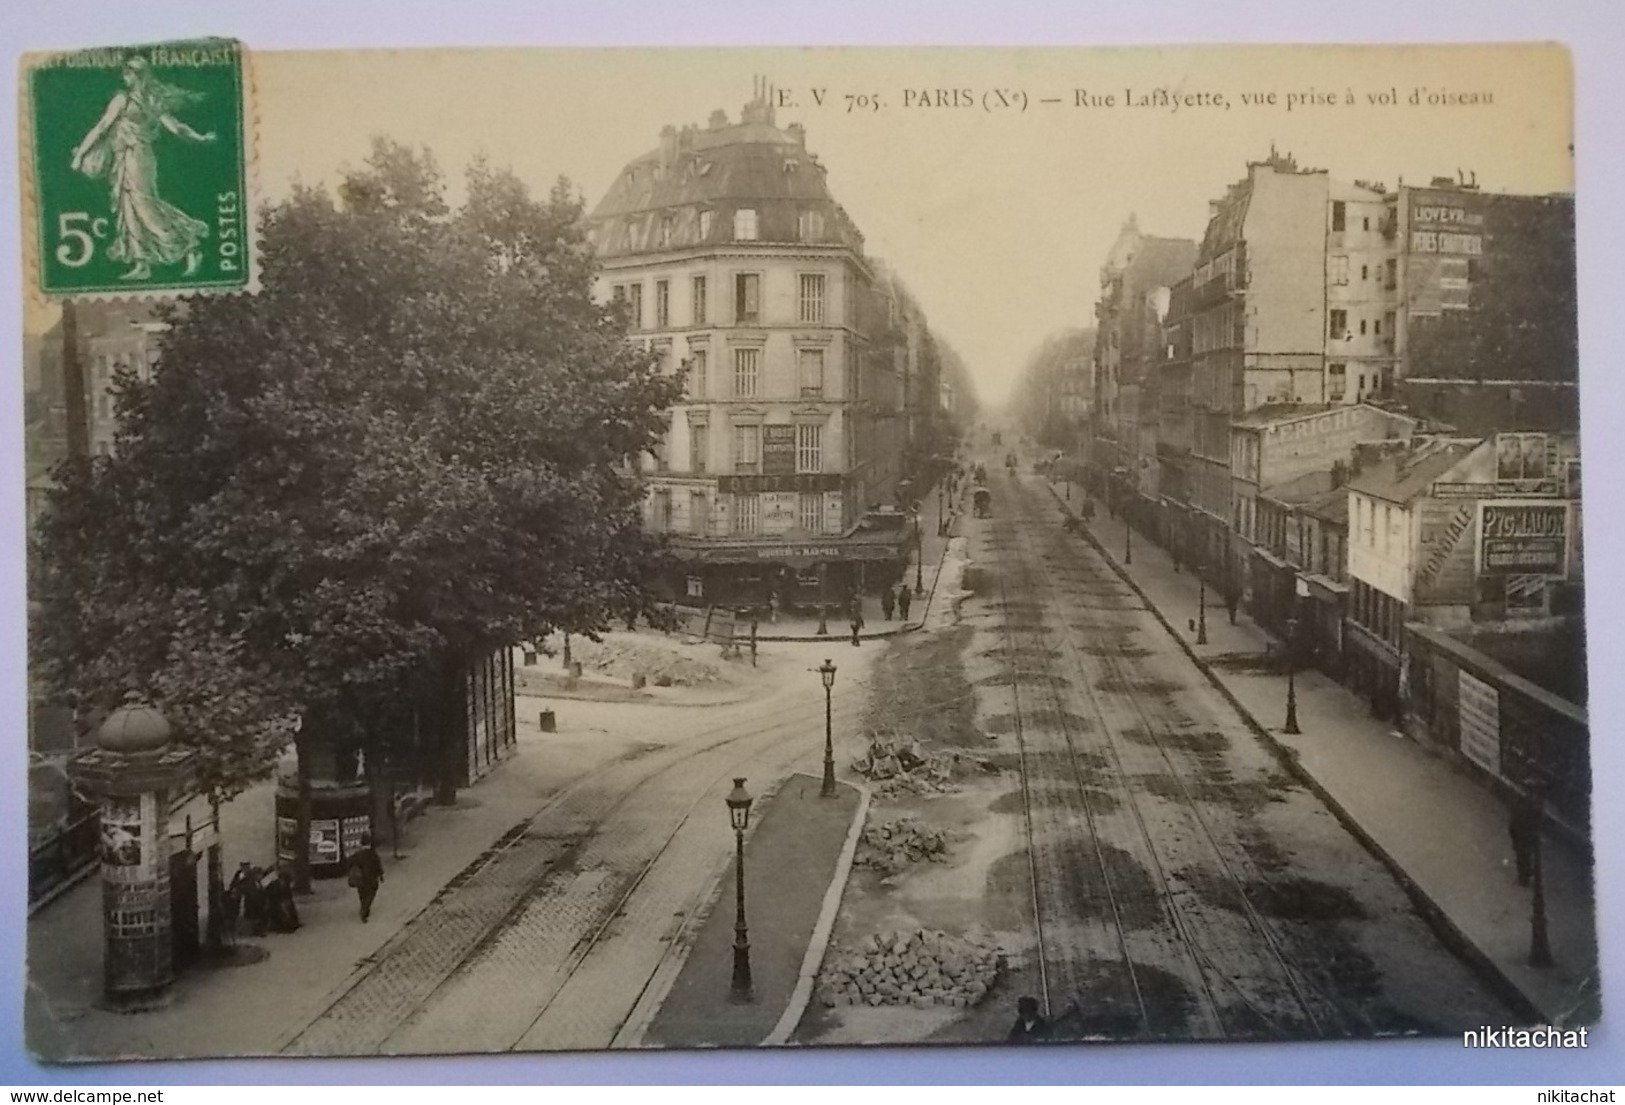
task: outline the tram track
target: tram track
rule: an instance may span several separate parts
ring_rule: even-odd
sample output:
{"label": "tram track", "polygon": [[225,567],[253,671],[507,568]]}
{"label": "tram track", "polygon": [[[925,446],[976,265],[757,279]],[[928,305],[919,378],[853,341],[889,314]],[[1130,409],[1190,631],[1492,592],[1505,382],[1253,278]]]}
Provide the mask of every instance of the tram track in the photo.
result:
{"label": "tram track", "polygon": [[[1096,570],[1056,572],[1045,560],[1057,556],[1070,565],[1077,553],[1061,532],[1033,522],[1028,493],[1014,488],[1015,518],[1027,538],[1005,543],[997,574],[1016,695],[1027,689],[1027,703],[1016,708],[1018,717],[1033,706],[1031,688],[1042,687],[1053,708],[1045,712],[1064,752],[1094,858],[1087,877],[1099,878],[1108,900],[1123,971],[1131,978],[1142,1029],[1161,1036],[1172,1027],[1168,1012],[1148,1002],[1130,946],[1135,937],[1164,970],[1171,969],[1188,985],[1195,1004],[1185,1028],[1195,1037],[1277,1037],[1327,1034],[1326,1020],[1335,1019],[1335,1003],[1312,991],[1267,919],[1260,915],[1248,895],[1245,851],[1214,828],[1165,734],[1192,719],[1166,716],[1165,703],[1147,703],[1135,687],[1147,681],[1136,663],[1147,650],[1118,655],[1131,631],[1109,633],[1105,644],[1080,647],[1076,621],[1042,625],[1059,647],[1030,651],[1038,669],[1016,673],[1013,591],[1049,595],[1069,613],[1089,609],[1133,611],[1139,603]],[[1164,918],[1155,935],[1129,933],[1120,896],[1103,855],[1103,839],[1129,845],[1151,880]],[[1238,933],[1232,911],[1213,907],[1175,875],[1199,867],[1228,885],[1245,930]],[[1032,814],[1033,741],[1023,721],[1017,728],[1030,849],[1039,851]],[[1066,708],[1068,681],[1056,668],[1084,676],[1081,696],[1088,704],[1087,725],[1079,725]],[[1089,796],[1090,782],[1106,782],[1124,817],[1099,817]],[[1149,803],[1140,781],[1154,773],[1172,783]],[[1073,586],[1098,598],[1123,597],[1122,604],[1076,602],[1068,593]],[[1141,748],[1130,748],[1122,734],[1133,729],[1144,735]],[[1110,1010],[1085,1010],[1108,1023],[1116,1019]],[[1097,682],[1113,686],[1117,693],[1101,690]],[[1055,953],[1041,934],[1047,957]]]}
{"label": "tram track", "polygon": [[[375,1054],[389,1050],[402,1031],[445,995],[446,988],[467,972],[553,882],[573,872],[583,849],[604,834],[617,816],[646,798],[649,790],[707,756],[724,760],[699,791],[700,795],[752,757],[757,746],[765,749],[785,740],[784,726],[809,717],[808,706],[800,704],[743,715],[714,729],[700,744],[634,751],[579,776],[512,831],[423,910],[371,962],[332,994],[281,1049],[284,1053]],[[647,875],[666,854],[700,799],[696,797],[660,838],[659,846],[637,864],[633,879],[567,934],[574,956],[558,988],[602,938]],[[482,1048],[464,1037],[456,1041],[458,1050],[502,1050],[523,1038],[529,1026],[509,1043]],[[835,713],[849,723],[857,717],[859,695]],[[468,919],[435,915],[479,913],[476,924],[456,923]],[[546,1013],[545,1003],[529,1017],[530,1027]],[[805,755],[807,750],[793,743],[792,761]]]}

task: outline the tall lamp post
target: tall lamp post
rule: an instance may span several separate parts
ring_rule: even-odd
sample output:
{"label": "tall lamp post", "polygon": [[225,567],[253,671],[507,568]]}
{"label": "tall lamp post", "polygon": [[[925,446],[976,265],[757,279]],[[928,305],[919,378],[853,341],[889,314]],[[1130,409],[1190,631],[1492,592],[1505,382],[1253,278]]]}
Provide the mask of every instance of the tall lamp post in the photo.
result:
{"label": "tall lamp post", "polygon": [[818,567],[819,599],[819,616],[815,635],[824,636],[828,634],[827,621],[827,563],[820,563]]}
{"label": "tall lamp post", "polygon": [[749,946],[745,910],[743,836],[748,823],[753,798],[744,788],[745,778],[735,777],[733,789],[725,799],[732,827],[736,837],[736,901],[737,905],[730,1000],[736,1002],[749,1002],[753,1000],[753,987],[749,957]]}
{"label": "tall lamp post", "polygon": [[1549,940],[1543,878],[1542,849],[1539,812],[1541,804],[1540,783],[1531,779],[1526,786],[1526,792],[1519,800],[1528,804],[1527,814],[1532,830],[1529,835],[1530,869],[1532,887],[1531,942],[1528,962],[1531,967],[1548,968],[1554,965]]}
{"label": "tall lamp post", "polygon": [[1287,663],[1288,689],[1285,724],[1282,731],[1289,735],[1297,735],[1301,733],[1297,716],[1297,703],[1295,691],[1295,646],[1298,621],[1297,617],[1289,617],[1287,621],[1286,655]]}
{"label": "tall lamp post", "polygon": [[834,797],[836,793],[832,739],[832,713],[831,696],[837,668],[827,657],[822,666],[816,669],[821,676],[826,697],[826,726],[822,784],[820,796],[826,798]]}
{"label": "tall lamp post", "polygon": [[1196,644],[1201,645],[1208,644],[1206,621],[1205,583],[1206,565],[1205,560],[1198,564],[1197,571],[1199,582],[1199,610],[1197,628]]}
{"label": "tall lamp post", "polygon": [[1125,546],[1124,563],[1125,567],[1132,565],[1132,525],[1128,509],[1128,501],[1125,495],[1124,508],[1122,513],[1125,524]]}

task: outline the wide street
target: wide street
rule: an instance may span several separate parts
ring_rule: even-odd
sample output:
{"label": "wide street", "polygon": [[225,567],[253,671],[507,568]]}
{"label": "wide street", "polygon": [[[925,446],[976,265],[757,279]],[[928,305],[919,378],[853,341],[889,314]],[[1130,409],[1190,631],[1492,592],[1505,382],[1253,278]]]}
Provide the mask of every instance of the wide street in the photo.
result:
{"label": "wide street", "polygon": [[[822,688],[809,669],[830,653],[842,670],[834,709],[838,769],[846,778],[869,733],[903,734],[928,751],[963,752],[999,771],[964,775],[941,793],[875,792],[868,824],[906,815],[945,829],[953,842],[944,861],[891,874],[853,869],[830,938],[832,948],[909,924],[992,936],[1006,956],[1001,980],[976,1007],[838,1007],[817,989],[792,1039],[806,1044],[1002,1040],[1017,996],[1035,994],[1054,1016],[1079,1003],[1060,1031],[1069,1037],[1163,1039],[1312,1038],[1444,1032],[1516,1018],[1433,934],[1389,872],[1290,773],[1087,540],[1064,530],[1056,497],[1028,468],[1012,478],[987,457],[996,504],[990,520],[962,516],[949,543],[923,629],[853,650],[841,639],[768,644],[741,700],[714,705],[598,707],[606,747],[441,885],[423,889],[425,905],[390,921],[398,930],[339,972],[295,981],[214,1045],[232,1052],[360,1055],[636,1047],[658,1042],[647,1035],[710,914],[724,912],[717,890],[734,846],[721,800],[737,775],[766,797],[794,771],[819,771]],[[283,943],[268,964],[217,974],[165,1013],[186,1025],[185,1004],[226,1002],[295,949]],[[303,940],[354,920],[325,906]],[[796,872],[754,867],[760,895]],[[142,1048],[176,1050],[154,1020]],[[104,1047],[130,1046],[115,1017]],[[97,1053],[90,1022],[80,1024],[77,1044]]]}
{"label": "wide street", "polygon": [[[1014,479],[1002,469],[1002,452],[985,457],[996,502],[991,520],[968,520],[967,596],[951,650],[921,635],[896,642],[880,677],[933,679],[947,702],[951,687],[974,687],[974,701],[924,727],[980,746],[1008,767],[997,782],[953,796],[902,802],[889,810],[950,824],[960,837],[946,870],[936,865],[883,883],[855,879],[837,940],[855,941],[878,916],[930,926],[985,924],[1013,955],[997,1016],[945,1017],[936,1011],[833,1007],[802,1027],[805,1042],[990,1039],[1005,1030],[1016,993],[1038,995],[1054,1015],[1079,1002],[1065,1035],[1121,1038],[1329,1038],[1447,1031],[1508,1019],[1508,1010],[1433,935],[1389,872],[1301,785],[1206,679],[1142,602],[1081,537],[1064,532],[1056,498],[1026,464]],[[889,814],[878,802],[870,821]]]}

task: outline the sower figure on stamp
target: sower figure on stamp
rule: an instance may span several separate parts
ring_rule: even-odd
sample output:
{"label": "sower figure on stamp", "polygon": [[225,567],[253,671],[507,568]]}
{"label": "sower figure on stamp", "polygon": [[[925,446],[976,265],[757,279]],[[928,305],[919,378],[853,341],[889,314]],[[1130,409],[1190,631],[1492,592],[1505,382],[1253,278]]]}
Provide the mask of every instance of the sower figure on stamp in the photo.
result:
{"label": "sower figure on stamp", "polygon": [[73,151],[70,167],[93,178],[107,179],[116,232],[107,256],[132,266],[121,279],[142,281],[152,276],[152,266],[185,262],[185,276],[195,275],[202,262],[201,243],[209,234],[209,225],[162,199],[158,193],[158,168],[155,144],[160,130],[195,143],[215,142],[214,132],[199,132],[174,118],[174,110],[202,98],[197,94],[167,84],[152,74],[145,58],[131,58],[122,69],[125,88],[114,95],[100,118]]}
{"label": "sower figure on stamp", "polygon": [[351,859],[348,877],[349,884],[357,890],[359,902],[361,922],[365,923],[369,920],[372,904],[379,888],[385,877],[381,861],[373,846],[370,834],[361,836],[362,849]]}

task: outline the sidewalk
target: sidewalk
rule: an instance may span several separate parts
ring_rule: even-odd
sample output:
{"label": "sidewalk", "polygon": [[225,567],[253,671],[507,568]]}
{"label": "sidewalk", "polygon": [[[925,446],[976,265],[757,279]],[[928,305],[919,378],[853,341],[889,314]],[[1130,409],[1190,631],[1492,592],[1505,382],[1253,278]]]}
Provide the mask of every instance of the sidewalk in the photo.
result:
{"label": "sidewalk", "polygon": [[[860,632],[860,640],[885,638],[920,629],[932,603],[943,558],[953,534],[962,528],[963,513],[956,512],[949,520],[948,535],[938,536],[933,523],[923,529],[921,538],[922,552],[917,566],[912,550],[902,581],[913,593],[917,579],[924,591],[915,595],[906,620],[895,611],[892,620],[885,620],[878,596],[866,595],[863,599],[864,628]],[[757,640],[762,642],[814,640],[850,642],[850,628],[844,603],[830,603],[826,621],[827,634],[817,634],[818,617],[781,615],[777,622],[759,621]]]}
{"label": "sidewalk", "polygon": [[637,1044],[648,1047],[743,1047],[782,1042],[787,1033],[774,1032],[785,1021],[792,1029],[805,1007],[849,872],[853,847],[866,808],[859,791],[842,783],[833,799],[820,798],[820,779],[798,773],[790,777],[752,816],[757,823],[745,840],[745,897],[754,1000],[745,1003],[731,1000],[735,911],[735,864],[731,859],[719,879],[713,899],[674,984]]}
{"label": "sidewalk", "polygon": [[[1136,531],[1132,538],[1132,565],[1124,570],[1125,525],[1100,509],[1085,529],[1086,539],[1126,578],[1209,678],[1265,738],[1280,747],[1339,818],[1391,869],[1427,919],[1456,950],[1497,979],[1547,1024],[1595,1023],[1597,1011],[1598,965],[1591,864],[1553,835],[1543,837],[1544,886],[1553,968],[1530,968],[1531,891],[1515,884],[1505,805],[1464,770],[1370,716],[1367,703],[1316,669],[1295,676],[1300,736],[1282,734],[1287,691],[1283,676],[1258,671],[1256,665],[1226,663],[1230,657],[1261,656],[1272,638],[1239,611],[1234,627],[1210,587],[1206,621],[1208,644],[1197,646],[1191,623],[1198,615],[1198,580],[1187,570],[1177,573],[1167,552]],[[1049,486],[1059,503],[1063,487]]]}
{"label": "sidewalk", "polygon": [[[54,1062],[134,1056],[154,1058],[264,1054],[322,1010],[340,988],[456,878],[487,857],[495,841],[532,816],[556,794],[592,768],[638,747],[637,706],[576,702],[558,713],[558,732],[542,734],[536,727],[536,699],[520,700],[517,754],[499,769],[458,795],[455,806],[430,806],[425,815],[404,824],[399,857],[387,843],[380,849],[387,876],[369,925],[358,922],[355,893],[340,879],[316,880],[313,894],[297,901],[304,927],[297,933],[242,940],[270,954],[244,967],[188,970],[174,983],[166,1007],[134,1016],[107,1011],[99,1006],[103,957],[100,879],[87,879],[29,920],[25,1016],[27,1049],[38,1059]],[[243,858],[264,863],[274,847],[273,784],[261,784],[222,808],[226,871]]]}

